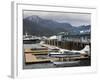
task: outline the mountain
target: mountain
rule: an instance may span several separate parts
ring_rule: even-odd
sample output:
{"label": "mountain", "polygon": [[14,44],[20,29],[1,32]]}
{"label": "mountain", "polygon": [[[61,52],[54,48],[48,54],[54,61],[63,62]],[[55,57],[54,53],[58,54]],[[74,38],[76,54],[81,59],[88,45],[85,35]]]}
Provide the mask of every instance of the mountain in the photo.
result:
{"label": "mountain", "polygon": [[68,32],[73,34],[76,33],[78,34],[81,30],[86,30],[90,29],[90,25],[86,26],[83,25],[78,27],[75,27],[68,23],[61,23],[51,20],[44,19],[39,17],[35,15],[31,16],[30,16],[23,19],[23,33],[24,35],[27,31],[28,34],[40,36],[49,36],[54,35],[60,32]]}

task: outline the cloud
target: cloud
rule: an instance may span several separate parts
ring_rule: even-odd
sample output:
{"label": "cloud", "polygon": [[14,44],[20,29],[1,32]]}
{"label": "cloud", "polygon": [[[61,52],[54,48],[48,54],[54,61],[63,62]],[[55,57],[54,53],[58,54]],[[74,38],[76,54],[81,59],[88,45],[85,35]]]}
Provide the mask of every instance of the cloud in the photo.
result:
{"label": "cloud", "polygon": [[24,18],[29,16],[36,15],[44,19],[48,19],[60,22],[67,22],[74,26],[86,25],[91,24],[91,14],[87,13],[74,13],[60,12],[52,12],[48,11],[50,12],[44,11],[24,11],[23,14]]}

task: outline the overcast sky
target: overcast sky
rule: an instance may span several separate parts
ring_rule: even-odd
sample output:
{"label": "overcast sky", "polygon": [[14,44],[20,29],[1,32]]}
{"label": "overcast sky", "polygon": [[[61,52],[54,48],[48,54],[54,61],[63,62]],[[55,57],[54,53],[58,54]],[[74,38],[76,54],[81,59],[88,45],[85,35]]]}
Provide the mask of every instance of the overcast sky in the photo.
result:
{"label": "overcast sky", "polygon": [[44,19],[55,20],[53,21],[61,22],[59,23],[65,22],[69,23],[74,26],[87,25],[91,24],[91,14],[85,13],[69,13],[65,12],[67,13],[63,12],[53,12],[39,11],[23,11],[23,14],[24,18],[29,16],[36,15]]}

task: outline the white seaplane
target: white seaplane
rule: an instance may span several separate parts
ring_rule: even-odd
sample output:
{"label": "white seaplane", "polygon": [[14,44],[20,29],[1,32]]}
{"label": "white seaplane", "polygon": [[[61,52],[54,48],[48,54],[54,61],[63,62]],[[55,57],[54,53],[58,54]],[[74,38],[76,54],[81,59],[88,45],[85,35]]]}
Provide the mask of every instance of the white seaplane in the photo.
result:
{"label": "white seaplane", "polygon": [[[79,63],[81,58],[84,58],[91,56],[90,55],[90,50],[89,45],[86,45],[84,49],[77,51],[79,50],[71,50],[61,49],[57,52],[51,52],[48,54],[50,58],[51,57],[56,58],[56,60],[51,60],[52,63],[53,61],[53,64],[57,65],[70,64],[78,64]],[[82,56],[83,56],[84,57],[82,57]]]}

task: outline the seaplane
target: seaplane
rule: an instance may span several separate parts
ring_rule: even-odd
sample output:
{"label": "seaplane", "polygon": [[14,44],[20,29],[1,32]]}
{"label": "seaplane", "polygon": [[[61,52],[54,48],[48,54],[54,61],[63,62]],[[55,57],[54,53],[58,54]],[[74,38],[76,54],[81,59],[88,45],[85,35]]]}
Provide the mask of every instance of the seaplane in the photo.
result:
{"label": "seaplane", "polygon": [[89,45],[86,45],[84,49],[80,50],[71,50],[61,49],[60,48],[58,52],[51,52],[47,55],[50,57],[55,58],[55,60],[51,60],[51,62],[55,65],[59,65],[72,64],[78,64],[79,63],[81,58],[87,58],[85,57],[90,56],[90,50]]}

